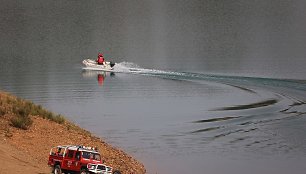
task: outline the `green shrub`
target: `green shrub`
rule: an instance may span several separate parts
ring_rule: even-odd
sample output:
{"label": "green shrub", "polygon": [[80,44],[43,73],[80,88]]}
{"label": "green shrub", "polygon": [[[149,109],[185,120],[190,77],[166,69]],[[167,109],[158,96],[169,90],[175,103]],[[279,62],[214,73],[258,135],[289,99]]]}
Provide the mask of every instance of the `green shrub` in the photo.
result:
{"label": "green shrub", "polygon": [[6,114],[11,114],[14,116],[11,120],[11,124],[15,127],[26,129],[31,125],[33,121],[31,120],[30,115],[34,116],[38,116],[55,122],[61,124],[65,123],[65,118],[61,115],[57,115],[45,109],[40,105],[35,105],[33,102],[25,100],[8,95],[7,96],[1,97],[0,100],[0,116],[2,116]]}
{"label": "green shrub", "polygon": [[65,122],[65,118],[61,115],[57,115],[53,117],[52,120],[53,121],[57,123],[62,124]]}
{"label": "green shrub", "polygon": [[33,122],[30,117],[26,116],[27,117],[20,116],[16,116],[12,118],[11,121],[12,126],[17,127],[15,128],[20,128],[26,130],[31,126]]}
{"label": "green shrub", "polygon": [[53,113],[49,112],[46,112],[46,115],[47,119],[52,120],[53,120],[54,116],[53,117]]}

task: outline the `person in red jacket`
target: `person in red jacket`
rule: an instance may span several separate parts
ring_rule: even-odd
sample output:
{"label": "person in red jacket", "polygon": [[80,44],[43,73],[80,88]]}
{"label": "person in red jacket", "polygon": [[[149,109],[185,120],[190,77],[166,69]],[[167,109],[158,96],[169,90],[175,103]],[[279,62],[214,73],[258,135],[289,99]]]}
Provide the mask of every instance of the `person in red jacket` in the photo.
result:
{"label": "person in red jacket", "polygon": [[102,65],[104,62],[104,58],[102,53],[99,53],[98,56],[97,60],[96,60],[99,65]]}

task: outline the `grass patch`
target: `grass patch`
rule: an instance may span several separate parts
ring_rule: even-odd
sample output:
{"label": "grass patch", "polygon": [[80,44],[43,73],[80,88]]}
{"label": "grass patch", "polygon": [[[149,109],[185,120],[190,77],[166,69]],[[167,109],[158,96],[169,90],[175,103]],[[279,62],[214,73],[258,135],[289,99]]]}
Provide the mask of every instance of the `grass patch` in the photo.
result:
{"label": "grass patch", "polygon": [[18,128],[24,129],[28,129],[31,125],[33,121],[31,120],[30,116],[38,116],[55,122],[61,124],[65,123],[65,119],[62,115],[58,115],[51,112],[45,109],[40,105],[36,105],[32,102],[16,97],[10,95],[5,93],[0,93],[0,116],[2,116],[6,114],[10,114],[12,116],[11,121],[11,125]]}
{"label": "grass patch", "polygon": [[17,128],[18,128],[26,130],[31,126],[33,122],[29,116],[24,117],[22,116],[16,116],[12,118],[11,119],[11,125]]}
{"label": "grass patch", "polygon": [[65,118],[61,115],[56,115],[55,117],[54,115],[53,121],[59,123],[59,124],[63,124],[65,122]]}

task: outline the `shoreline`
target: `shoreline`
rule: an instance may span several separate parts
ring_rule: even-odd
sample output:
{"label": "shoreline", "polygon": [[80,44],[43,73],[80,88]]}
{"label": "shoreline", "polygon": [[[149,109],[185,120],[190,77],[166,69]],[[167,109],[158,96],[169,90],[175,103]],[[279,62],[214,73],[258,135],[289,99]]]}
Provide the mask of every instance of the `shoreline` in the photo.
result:
{"label": "shoreline", "polygon": [[[70,144],[75,145],[82,145],[86,146],[97,147],[102,157],[106,164],[120,171],[124,174],[143,174],[147,172],[143,164],[136,160],[135,158],[121,150],[105,142],[100,138],[85,130],[61,116],[54,116],[55,120],[61,119],[58,121],[50,120],[54,117],[47,117],[40,115],[33,115],[29,114],[28,118],[31,122],[30,126],[23,128],[25,129],[14,127],[12,124],[12,118],[14,118],[14,109],[19,106],[14,106],[14,102],[7,102],[10,101],[19,101],[23,103],[29,102],[2,91],[0,91],[0,139],[1,149],[10,149],[11,153],[5,152],[8,156],[4,156],[0,158],[0,162],[6,165],[1,165],[0,170],[9,173],[19,173],[19,169],[24,168],[22,171],[33,173],[50,173],[51,169],[47,165],[50,148],[59,145],[66,145]],[[12,163],[4,163],[7,159],[11,159]],[[24,154],[19,157],[18,154]],[[20,109],[17,113],[21,113]],[[38,106],[33,104],[36,108]]]}

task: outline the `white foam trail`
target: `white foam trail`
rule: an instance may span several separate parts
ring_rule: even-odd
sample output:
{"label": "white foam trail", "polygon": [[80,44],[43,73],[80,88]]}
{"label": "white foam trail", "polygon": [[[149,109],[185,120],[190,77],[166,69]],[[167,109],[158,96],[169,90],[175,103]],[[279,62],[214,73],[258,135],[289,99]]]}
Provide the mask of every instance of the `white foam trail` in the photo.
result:
{"label": "white foam trail", "polygon": [[133,69],[139,69],[139,66],[136,64],[129,62],[120,62],[122,63],[117,63],[114,67],[114,72],[121,72],[130,73],[130,70]]}
{"label": "white foam trail", "polygon": [[148,69],[142,68],[136,64],[129,62],[120,62],[122,63],[117,63],[114,67],[114,72],[132,73],[134,74],[151,75],[183,75],[186,73],[181,73],[177,72],[167,71],[152,69]]}

